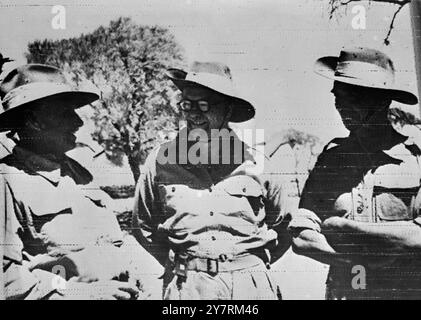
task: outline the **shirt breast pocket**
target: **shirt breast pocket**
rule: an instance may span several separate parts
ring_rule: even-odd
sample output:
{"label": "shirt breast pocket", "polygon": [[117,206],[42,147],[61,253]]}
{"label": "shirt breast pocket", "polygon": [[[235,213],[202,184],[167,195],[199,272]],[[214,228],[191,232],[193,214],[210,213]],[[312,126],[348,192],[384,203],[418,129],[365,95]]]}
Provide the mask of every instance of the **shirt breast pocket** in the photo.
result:
{"label": "shirt breast pocket", "polygon": [[257,181],[250,177],[246,176],[238,176],[227,179],[224,184],[224,190],[232,197],[234,197],[246,204],[250,210],[251,209],[255,216],[260,216],[264,215],[264,211],[263,192],[261,185]]}
{"label": "shirt breast pocket", "polygon": [[376,219],[381,222],[394,221],[411,220],[417,217],[420,204],[420,197],[418,195],[420,188],[420,181],[419,168],[414,162],[406,161],[399,165],[386,165],[376,170],[373,189],[373,207],[375,211]]}
{"label": "shirt breast pocket", "polygon": [[175,214],[178,211],[182,211],[185,209],[187,209],[186,206],[192,206],[194,201],[195,201],[196,195],[194,194],[194,190],[185,185],[179,184],[172,184],[168,185],[160,184],[158,187],[159,196],[162,207],[162,209],[166,214],[171,215]]}
{"label": "shirt breast pocket", "polygon": [[373,191],[374,205],[377,218],[381,221],[392,221],[413,220],[418,214],[419,200],[417,195],[420,188],[394,188],[392,189],[379,187],[375,187]]}
{"label": "shirt breast pocket", "polygon": [[25,211],[27,211],[26,214],[31,214],[32,224],[36,231],[36,232],[40,232],[44,225],[50,222],[56,217],[60,215],[70,214],[74,213],[73,212],[72,206],[69,200],[62,196],[58,194],[51,192],[53,194],[50,196],[45,196],[42,194],[38,194],[38,196],[35,192],[30,196],[27,195],[26,200],[22,205],[26,207]]}

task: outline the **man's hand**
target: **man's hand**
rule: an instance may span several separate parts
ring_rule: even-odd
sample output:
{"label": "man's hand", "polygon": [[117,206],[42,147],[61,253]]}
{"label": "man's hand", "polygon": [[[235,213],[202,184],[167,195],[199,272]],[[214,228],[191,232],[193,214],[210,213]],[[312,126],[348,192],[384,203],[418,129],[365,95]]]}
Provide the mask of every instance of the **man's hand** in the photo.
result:
{"label": "man's hand", "polygon": [[66,284],[66,289],[63,290],[62,295],[63,293],[62,299],[67,300],[134,300],[138,298],[140,292],[134,284],[116,281],[101,281],[89,283],[78,282],[76,279],[71,279]]}
{"label": "man's hand", "polygon": [[81,251],[71,253],[64,257],[62,263],[70,273],[70,277],[77,277],[85,282],[89,282],[101,280],[108,280],[117,279],[121,280],[120,276],[127,274],[128,270],[129,262],[127,255],[124,255],[120,248],[110,245],[101,246],[88,247]]}
{"label": "man's hand", "polygon": [[298,254],[307,256],[325,264],[342,266],[344,265],[351,264],[352,260],[347,256],[342,254],[335,251],[332,247],[327,241],[324,235],[316,231],[308,229],[304,229],[297,235],[293,239],[293,243],[292,248],[294,252]]}

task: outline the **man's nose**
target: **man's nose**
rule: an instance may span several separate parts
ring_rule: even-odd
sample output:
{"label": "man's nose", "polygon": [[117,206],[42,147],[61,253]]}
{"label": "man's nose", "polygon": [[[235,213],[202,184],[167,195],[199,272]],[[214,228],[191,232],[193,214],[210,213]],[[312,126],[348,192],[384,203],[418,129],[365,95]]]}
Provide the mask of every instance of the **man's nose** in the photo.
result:
{"label": "man's nose", "polygon": [[202,116],[202,112],[199,109],[195,108],[193,110],[193,108],[189,111],[188,116],[191,118],[198,118]]}
{"label": "man's nose", "polygon": [[78,114],[74,111],[70,113],[69,122],[74,126],[78,128],[79,128],[83,126],[83,121]]}

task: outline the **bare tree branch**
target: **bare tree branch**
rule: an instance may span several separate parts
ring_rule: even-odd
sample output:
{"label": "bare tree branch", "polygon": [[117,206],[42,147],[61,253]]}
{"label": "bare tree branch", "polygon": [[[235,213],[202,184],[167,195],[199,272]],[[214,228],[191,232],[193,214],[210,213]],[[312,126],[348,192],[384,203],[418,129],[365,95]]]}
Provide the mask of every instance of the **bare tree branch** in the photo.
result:
{"label": "bare tree branch", "polygon": [[[367,0],[370,2],[388,3],[389,4],[397,5],[398,7],[394,14],[386,37],[384,40],[385,45],[389,45],[391,41],[389,41],[397,16],[403,8],[406,5],[412,1],[410,0]],[[361,2],[364,0],[329,0],[330,9],[329,18],[330,19],[332,19],[334,15],[340,7],[342,7],[346,6],[351,3],[356,2]]]}
{"label": "bare tree branch", "polygon": [[394,27],[394,24],[397,16],[404,6],[405,5],[401,5],[395,12],[391,21],[387,35],[385,39],[384,38],[384,43],[387,47],[390,43],[389,39],[391,34]]}
{"label": "bare tree branch", "polygon": [[354,2],[359,2],[362,0],[329,0],[331,8],[329,18],[332,19],[337,10],[341,7],[346,6],[351,3]]}

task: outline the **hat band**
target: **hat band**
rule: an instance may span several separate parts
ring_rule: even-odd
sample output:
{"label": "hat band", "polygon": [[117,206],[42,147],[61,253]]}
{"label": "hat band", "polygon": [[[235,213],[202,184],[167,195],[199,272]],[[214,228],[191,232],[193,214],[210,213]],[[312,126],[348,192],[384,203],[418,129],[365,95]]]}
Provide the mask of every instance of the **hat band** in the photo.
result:
{"label": "hat band", "polygon": [[236,96],[237,94],[232,81],[228,78],[218,75],[207,73],[196,73],[188,73],[185,80],[197,83],[212,89],[221,93],[233,96]]}
{"label": "hat band", "polygon": [[72,87],[67,84],[62,84],[47,82],[34,82],[24,85],[20,86],[14,89],[7,93],[2,102],[3,107],[4,111],[6,111],[20,105],[46,97],[56,94],[71,91],[73,91]]}
{"label": "hat band", "polygon": [[394,83],[394,76],[393,72],[385,69],[381,67],[374,64],[364,62],[356,61],[347,61],[345,62],[338,62],[335,72],[335,76],[340,77],[351,78],[360,80],[365,83],[373,86],[384,87],[392,87]]}

